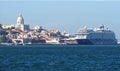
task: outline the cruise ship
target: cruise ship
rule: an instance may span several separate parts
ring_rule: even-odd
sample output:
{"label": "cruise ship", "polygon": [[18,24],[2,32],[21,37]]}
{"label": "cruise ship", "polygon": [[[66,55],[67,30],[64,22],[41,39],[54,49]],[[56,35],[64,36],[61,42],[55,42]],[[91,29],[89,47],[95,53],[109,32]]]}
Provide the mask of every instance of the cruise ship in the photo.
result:
{"label": "cruise ship", "polygon": [[[117,40],[115,36],[115,33],[107,28],[105,29],[104,30],[104,25],[101,25],[100,27],[92,29],[85,27],[81,29],[80,30],[77,34],[76,33],[74,39],[73,37],[71,41],[71,38],[68,39],[64,42],[68,44],[73,44],[88,45],[116,45],[117,44]],[[74,43],[71,42],[75,41],[74,42]]]}

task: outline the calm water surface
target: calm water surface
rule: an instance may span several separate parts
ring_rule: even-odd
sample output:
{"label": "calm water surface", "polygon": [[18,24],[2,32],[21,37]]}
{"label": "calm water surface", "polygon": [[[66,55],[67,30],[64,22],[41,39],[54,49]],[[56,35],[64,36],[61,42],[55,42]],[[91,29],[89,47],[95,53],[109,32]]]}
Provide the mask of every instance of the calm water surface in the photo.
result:
{"label": "calm water surface", "polygon": [[88,46],[70,45],[26,45],[24,46],[0,46],[0,71],[120,71],[120,46]]}

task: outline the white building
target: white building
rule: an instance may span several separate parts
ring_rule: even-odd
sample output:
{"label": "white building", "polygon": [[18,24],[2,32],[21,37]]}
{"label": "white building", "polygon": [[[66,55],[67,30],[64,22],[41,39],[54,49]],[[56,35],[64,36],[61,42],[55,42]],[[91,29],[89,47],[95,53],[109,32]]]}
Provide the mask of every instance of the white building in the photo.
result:
{"label": "white building", "polygon": [[24,19],[21,14],[20,14],[17,19],[17,24],[15,25],[15,29],[23,31],[28,30],[29,30],[29,25],[24,24]]}
{"label": "white building", "polygon": [[35,30],[39,30],[43,28],[40,26],[35,26],[34,28]]}

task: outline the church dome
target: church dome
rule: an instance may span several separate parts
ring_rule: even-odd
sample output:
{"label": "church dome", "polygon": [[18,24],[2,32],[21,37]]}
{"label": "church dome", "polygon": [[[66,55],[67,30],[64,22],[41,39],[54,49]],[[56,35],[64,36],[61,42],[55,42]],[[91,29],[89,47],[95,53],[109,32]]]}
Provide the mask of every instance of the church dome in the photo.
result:
{"label": "church dome", "polygon": [[18,18],[17,19],[17,24],[24,24],[24,20],[21,14],[20,14]]}

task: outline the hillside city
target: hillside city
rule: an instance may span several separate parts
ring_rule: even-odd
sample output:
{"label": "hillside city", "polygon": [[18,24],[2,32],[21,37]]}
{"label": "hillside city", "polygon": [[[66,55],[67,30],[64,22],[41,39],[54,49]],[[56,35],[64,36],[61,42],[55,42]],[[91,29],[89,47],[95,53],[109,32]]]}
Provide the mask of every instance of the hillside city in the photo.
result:
{"label": "hillside city", "polygon": [[53,43],[55,44],[62,43],[64,42],[60,40],[62,39],[69,38],[70,36],[70,34],[64,31],[65,32],[61,32],[57,30],[51,30],[49,31],[40,26],[35,26],[34,29],[30,29],[30,26],[28,24],[24,24],[24,19],[22,15],[20,14],[17,19],[17,23],[12,25],[10,25],[0,24],[0,43],[5,43],[20,44],[30,44],[43,43],[41,44],[46,43]]}

